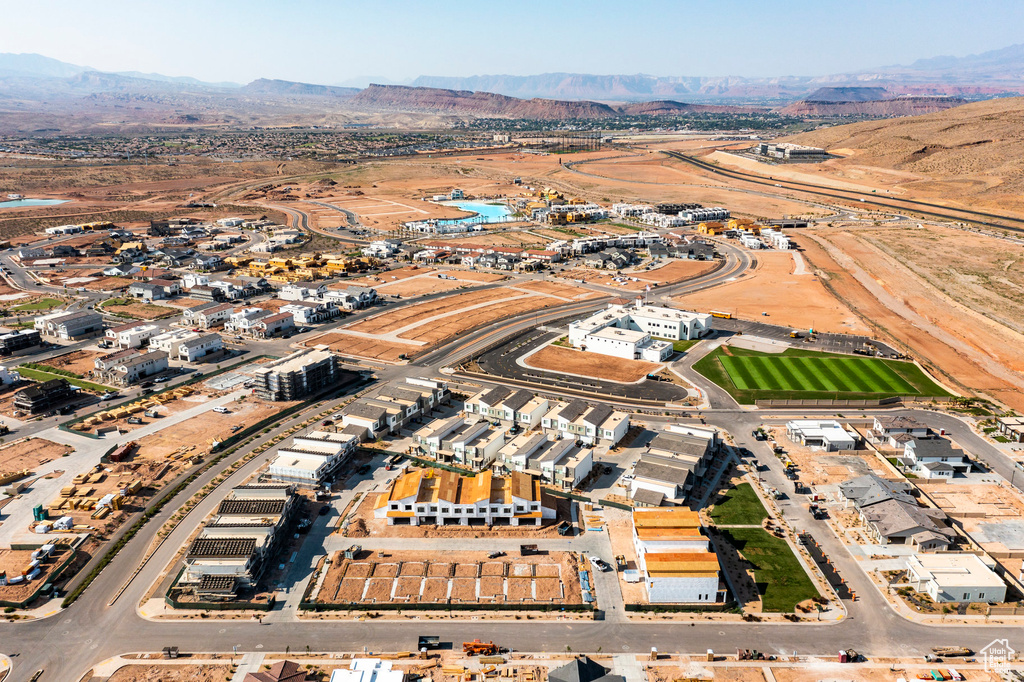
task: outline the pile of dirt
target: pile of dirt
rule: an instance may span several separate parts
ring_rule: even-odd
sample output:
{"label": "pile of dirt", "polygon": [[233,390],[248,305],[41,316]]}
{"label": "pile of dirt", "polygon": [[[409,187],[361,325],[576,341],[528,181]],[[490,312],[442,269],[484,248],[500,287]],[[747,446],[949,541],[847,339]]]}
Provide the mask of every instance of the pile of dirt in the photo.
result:
{"label": "pile of dirt", "polygon": [[364,520],[361,518],[356,518],[347,525],[346,534],[348,537],[359,538],[364,538],[370,535]]}

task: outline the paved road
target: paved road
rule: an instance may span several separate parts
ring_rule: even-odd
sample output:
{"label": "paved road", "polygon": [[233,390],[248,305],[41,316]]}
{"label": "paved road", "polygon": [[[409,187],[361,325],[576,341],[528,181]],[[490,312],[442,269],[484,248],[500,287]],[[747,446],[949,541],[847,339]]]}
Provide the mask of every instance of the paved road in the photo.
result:
{"label": "paved road", "polygon": [[[136,614],[135,607],[153,583],[159,579],[179,547],[231,486],[263,463],[257,457],[204,500],[171,535],[112,606],[107,605],[124,586],[125,576],[133,571],[164,521],[177,510],[167,507],[133,539],[76,604],[52,618],[24,623],[0,623],[0,644],[6,653],[17,654],[11,681],[27,680],[36,669],[45,668],[41,681],[75,681],[93,663],[128,649],[156,651],[171,644],[185,651],[227,651],[236,645],[242,653],[310,649],[322,651],[407,650],[424,627],[420,621],[295,621],[288,612],[266,625],[242,621],[149,621]],[[944,629],[907,622],[893,613],[871,589],[859,590],[864,601],[850,610],[850,618],[834,624],[699,623],[692,625],[652,622],[625,623],[619,617],[600,622],[533,621],[528,628],[514,622],[432,621],[429,630],[449,641],[479,637],[527,651],[592,651],[647,652],[653,645],[663,652],[727,651],[739,645],[768,652],[830,655],[839,648],[851,647],[876,655],[921,655],[935,644],[957,643],[979,649],[996,637],[1008,637],[1015,648],[1024,646],[1020,628],[1009,630],[1000,626]],[[424,354],[417,363],[385,368],[378,373],[382,380],[433,372],[502,339],[572,309],[571,304],[556,310],[490,325]],[[1008,459],[950,416],[914,413],[929,423],[949,431],[1001,473],[1013,474]],[[763,416],[723,402],[707,413],[708,420],[743,438]],[[763,455],[763,445],[750,442],[751,450],[768,464],[765,477],[778,477],[778,463]],[[787,514],[798,527],[819,528],[796,504]],[[193,483],[180,499],[185,500],[220,473],[212,469]],[[260,351],[287,350],[289,343],[280,340],[260,345]],[[838,559],[842,571],[848,570],[846,559]],[[849,579],[857,582],[857,571],[850,571]],[[260,442],[273,437],[273,433],[261,436]],[[674,292],[658,291],[661,298]],[[376,314],[376,309],[356,316]]]}

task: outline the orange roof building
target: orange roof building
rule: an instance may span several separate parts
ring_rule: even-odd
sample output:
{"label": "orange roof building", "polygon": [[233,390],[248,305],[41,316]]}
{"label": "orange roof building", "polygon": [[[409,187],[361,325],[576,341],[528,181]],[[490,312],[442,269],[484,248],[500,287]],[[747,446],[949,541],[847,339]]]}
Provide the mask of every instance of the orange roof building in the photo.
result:
{"label": "orange roof building", "polygon": [[374,506],[375,517],[387,519],[389,525],[403,524],[420,525],[541,525],[545,519],[555,519],[555,501],[542,491],[539,482],[531,475],[516,471],[506,477],[495,476],[489,469],[472,476],[463,476],[452,471],[429,469],[414,469],[397,477],[388,491],[378,496]]}
{"label": "orange roof building", "polygon": [[702,534],[702,526],[698,512],[682,507],[635,509],[633,513],[633,537],[638,567],[642,574],[647,590],[649,603],[714,603],[724,597],[724,590],[720,589],[720,568],[717,556],[711,549],[707,537]]}

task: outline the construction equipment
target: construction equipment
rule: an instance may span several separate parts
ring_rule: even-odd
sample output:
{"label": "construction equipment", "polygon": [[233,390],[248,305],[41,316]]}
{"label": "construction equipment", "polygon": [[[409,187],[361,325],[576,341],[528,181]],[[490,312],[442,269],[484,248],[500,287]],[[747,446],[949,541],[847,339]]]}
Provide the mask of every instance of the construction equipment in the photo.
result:
{"label": "construction equipment", "polygon": [[463,652],[471,656],[490,656],[498,654],[498,647],[492,642],[485,642],[478,639],[469,642],[463,642]]}

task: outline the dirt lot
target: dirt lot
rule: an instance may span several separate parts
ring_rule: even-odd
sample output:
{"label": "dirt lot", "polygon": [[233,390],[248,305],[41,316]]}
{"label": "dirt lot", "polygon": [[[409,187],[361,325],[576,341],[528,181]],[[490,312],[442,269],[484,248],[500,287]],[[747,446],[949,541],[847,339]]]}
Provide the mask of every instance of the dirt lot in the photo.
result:
{"label": "dirt lot", "polygon": [[127,665],[120,668],[108,678],[108,682],[222,682],[232,676],[227,665],[211,665],[189,664],[174,665],[168,664],[140,664],[138,665]]}
{"label": "dirt lot", "polygon": [[818,280],[810,266],[805,267],[806,274],[797,274],[796,258],[802,257],[798,251],[766,251],[757,253],[757,266],[752,273],[742,276],[737,280],[708,290],[678,297],[673,300],[688,309],[706,312],[710,310],[725,310],[743,319],[762,319],[761,312],[769,312],[766,322],[803,329],[812,327],[822,331],[857,334],[865,333],[869,330],[852,311],[835,298]]}
{"label": "dirt lot", "polygon": [[472,328],[505,318],[559,304],[559,300],[550,297],[530,295],[523,297],[510,299],[458,314],[456,309],[445,319],[437,320],[398,334],[399,338],[421,341],[429,345],[435,344],[443,340],[457,335]]}
{"label": "dirt lot", "polygon": [[84,288],[91,291],[121,291],[125,290],[132,284],[133,280],[126,277],[102,277],[82,285]]}
{"label": "dirt lot", "polygon": [[[831,275],[835,271],[834,287],[859,313],[906,345],[932,369],[969,388],[991,396],[1018,410],[1024,409],[1024,336],[1001,323],[969,308],[942,291],[905,264],[903,254],[895,258],[853,231],[810,233],[817,241],[808,238],[808,257]],[[948,275],[952,280],[963,280],[955,292],[983,312],[998,304],[991,291],[1002,287],[1007,299],[1017,297],[1017,287],[1008,272],[1014,261],[1010,246],[1004,244],[988,263],[987,270],[967,271],[980,265],[967,266]],[[987,242],[976,244],[971,233],[962,233],[963,247],[975,264],[979,263]],[[1008,306],[1005,312],[995,312],[1010,324],[1017,306]],[[943,239],[933,242],[940,251],[951,248]],[[1001,264],[1008,269],[1001,278],[993,271]],[[908,253],[907,258],[922,258]]]}
{"label": "dirt lot", "polygon": [[462,310],[470,306],[476,305],[505,297],[507,294],[499,289],[469,292],[433,301],[426,302],[379,314],[350,326],[345,329],[371,334],[385,334],[432,317]]}
{"label": "dirt lot", "polygon": [[72,446],[56,443],[40,438],[28,438],[0,448],[0,472],[15,471],[33,468],[60,457],[73,451]]}
{"label": "dirt lot", "polygon": [[94,369],[94,359],[104,354],[98,351],[78,350],[58,356],[49,358],[42,363],[52,367],[66,370],[82,376],[88,376]]}
{"label": "dirt lot", "polygon": [[148,303],[137,302],[133,302],[125,305],[107,305],[103,306],[104,312],[136,319],[147,320],[152,320],[159,319],[179,314],[181,311],[176,308]]}
{"label": "dirt lot", "polygon": [[470,244],[491,247],[497,246],[504,247],[521,247],[525,249],[543,249],[551,240],[532,233],[521,230],[508,231],[493,231],[471,236],[457,238],[460,244]]}
{"label": "dirt lot", "polygon": [[871,450],[836,453],[831,453],[813,450],[789,439],[784,428],[767,429],[777,443],[783,447],[790,458],[797,466],[801,480],[806,484],[811,486],[837,484],[854,477],[874,473],[886,479],[894,476]]}
{"label": "dirt lot", "polygon": [[[244,401],[228,403],[231,414],[220,414],[210,410],[188,420],[172,426],[144,438],[141,442],[137,458],[163,460],[176,451],[184,445],[195,445],[198,451],[205,452],[209,445],[208,441],[213,438],[223,439],[230,435],[232,427],[236,425],[250,425],[297,403],[292,402],[272,403],[262,401],[252,396],[243,396]],[[180,400],[185,406],[193,407],[209,399],[203,394],[197,394]]]}
{"label": "dirt lot", "polygon": [[377,287],[378,293],[389,295],[397,295],[405,297],[414,297],[444,291],[449,291],[467,286],[468,283],[439,278],[436,274],[432,274],[406,279]]}
{"label": "dirt lot", "polygon": [[643,272],[636,272],[631,275],[646,282],[654,282],[660,284],[673,284],[702,276],[716,269],[720,264],[715,261],[685,260],[672,260],[662,266]]}
{"label": "dirt lot", "polygon": [[364,552],[355,560],[346,560],[341,553],[335,553],[316,599],[323,603],[372,603],[395,602],[414,604],[419,602],[488,603],[517,603],[527,607],[533,605],[580,604],[582,597],[578,576],[579,560],[574,553],[556,552],[524,557],[509,557],[498,560],[487,559],[485,552],[445,552],[387,551],[383,552]]}
{"label": "dirt lot", "polygon": [[423,350],[423,346],[371,339],[339,332],[340,333],[328,333],[309,340],[304,344],[310,346],[325,344],[332,350],[340,354],[389,362],[399,362],[402,354],[409,356]]}
{"label": "dirt lot", "polygon": [[626,382],[633,382],[641,380],[649,374],[657,372],[661,365],[650,362],[624,359],[553,345],[549,345],[534,353],[523,361],[528,366],[547,371],[592,377],[611,381]]}
{"label": "dirt lot", "polygon": [[528,282],[514,285],[514,289],[528,291],[553,296],[567,300],[583,300],[598,297],[602,295],[601,293],[579,287],[572,286],[552,281],[535,280]]}
{"label": "dirt lot", "polygon": [[452,270],[448,271],[449,276],[454,276],[461,281],[466,281],[486,283],[491,283],[501,281],[507,278],[508,276],[496,273],[477,271]]}

